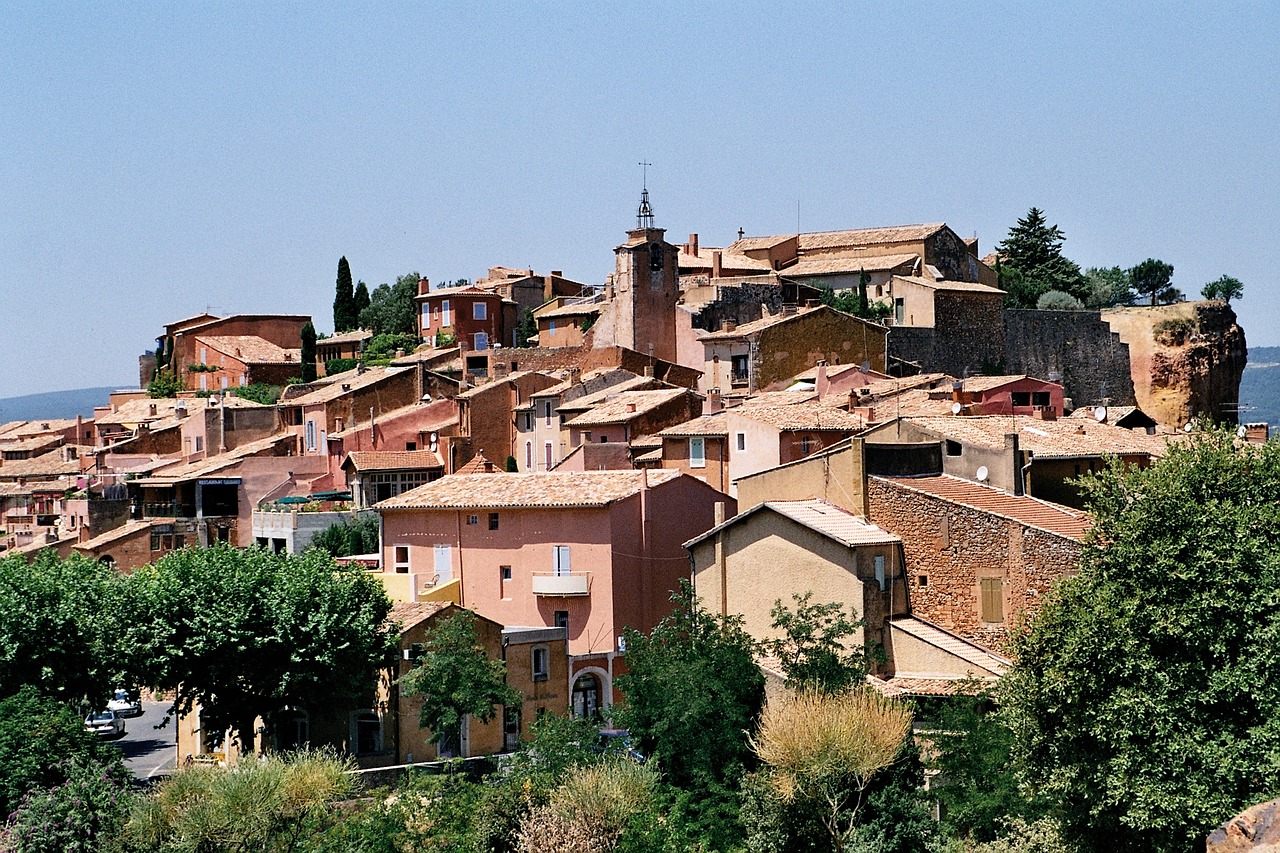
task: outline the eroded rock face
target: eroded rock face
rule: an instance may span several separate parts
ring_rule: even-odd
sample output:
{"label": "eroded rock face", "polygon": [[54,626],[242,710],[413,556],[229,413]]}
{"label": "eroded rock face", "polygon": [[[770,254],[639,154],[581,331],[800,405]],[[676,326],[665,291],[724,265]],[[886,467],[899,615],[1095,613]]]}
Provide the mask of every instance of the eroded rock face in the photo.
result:
{"label": "eroded rock face", "polygon": [[1280,798],[1251,807],[1212,832],[1207,839],[1206,853],[1280,853]]}
{"label": "eroded rock face", "polygon": [[1167,306],[1122,308],[1102,312],[1102,318],[1129,348],[1131,370],[1137,406],[1162,424],[1176,429],[1197,416],[1235,423],[1239,401],[1239,386],[1247,358],[1245,336],[1231,307],[1223,301],[1185,302]]}

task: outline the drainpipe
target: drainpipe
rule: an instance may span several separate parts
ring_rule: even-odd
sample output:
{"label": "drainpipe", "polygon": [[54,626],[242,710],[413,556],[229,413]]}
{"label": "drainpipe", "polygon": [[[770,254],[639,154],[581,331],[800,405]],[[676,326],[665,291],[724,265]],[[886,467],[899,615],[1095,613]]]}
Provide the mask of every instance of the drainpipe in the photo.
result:
{"label": "drainpipe", "polygon": [[[728,616],[727,597],[727,565],[724,552],[723,531],[719,530],[716,535],[714,547],[714,557],[719,576],[721,605],[720,612],[722,616]],[[725,522],[726,506],[724,501],[715,501],[714,506],[714,526],[718,527]]]}

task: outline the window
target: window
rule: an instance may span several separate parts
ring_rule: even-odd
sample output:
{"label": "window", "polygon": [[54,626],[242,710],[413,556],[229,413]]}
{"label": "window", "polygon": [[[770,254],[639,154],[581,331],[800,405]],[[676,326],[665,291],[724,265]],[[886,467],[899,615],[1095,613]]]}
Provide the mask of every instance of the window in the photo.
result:
{"label": "window", "polygon": [[606,443],[610,440],[609,439],[607,435],[601,435],[599,438],[599,442],[597,443]]}
{"label": "window", "polygon": [[475,302],[473,305],[473,320],[487,320],[487,305],[483,302]]}
{"label": "window", "polygon": [[564,576],[571,574],[570,550],[570,546],[564,545],[557,545],[553,547],[553,556],[554,574],[558,576]]}
{"label": "window", "polygon": [[1031,392],[1031,405],[1034,406],[1049,407],[1051,404],[1051,397],[1049,392]]}
{"label": "window", "polygon": [[247,385],[247,374],[241,374],[238,381],[240,386],[243,387]]}
{"label": "window", "polygon": [[928,576],[924,574],[918,575],[918,586],[924,587],[928,586]]}
{"label": "window", "polygon": [[556,610],[554,613],[554,625],[558,628],[569,628],[569,612],[566,610]]}
{"label": "window", "polygon": [[202,373],[200,377],[200,390],[204,391],[208,390],[208,378],[207,374]]}
{"label": "window", "polygon": [[1011,404],[1016,407],[1026,407],[1031,405],[1031,396],[1030,392],[1011,392]]}
{"label": "window", "polygon": [[442,326],[448,326],[452,325],[451,305],[450,300],[446,299],[441,302],[441,308]]}
{"label": "window", "polygon": [[202,452],[203,450],[204,437],[200,435],[195,436],[195,452]]}
{"label": "window", "polygon": [[229,377],[223,375],[220,379],[220,385],[222,390],[226,390],[229,385]]}
{"label": "window", "polygon": [[488,529],[492,531],[499,529],[499,513],[495,512],[488,513]]}
{"label": "window", "polygon": [[508,565],[502,565],[500,568],[500,577],[502,581],[510,581],[512,578],[512,566]]}
{"label": "window", "polygon": [[549,400],[544,403],[544,426],[552,426],[552,404]]}
{"label": "window", "polygon": [[737,450],[740,451],[745,451],[746,439],[745,433],[740,432],[736,434]]}
{"label": "window", "polygon": [[207,363],[207,348],[201,348],[200,353],[200,362],[202,365]]}
{"label": "window", "polygon": [[949,457],[957,457],[961,456],[962,450],[961,445],[959,442],[951,440],[946,440],[945,445],[945,454]]}
{"label": "window", "polygon": [[473,349],[476,351],[484,351],[489,349],[489,341],[488,334],[484,332],[478,332],[473,335]]}
{"label": "window", "polygon": [[903,298],[894,298],[894,319],[896,324],[903,324],[905,317],[905,304]]}
{"label": "window", "polygon": [[409,570],[409,546],[398,545],[394,547],[394,570],[398,573],[407,573]]}
{"label": "window", "polygon": [[804,455],[811,453],[814,448],[814,439],[809,436],[802,436],[800,443],[800,452]]}
{"label": "window", "polygon": [[405,443],[405,450],[411,452],[416,451],[417,447],[417,443],[410,441]]}
{"label": "window", "polygon": [[544,454],[545,470],[550,470],[553,466],[553,446],[551,442],[546,442],[544,446]]}
{"label": "window", "polygon": [[556,320],[552,319],[548,321],[548,334],[554,334],[556,330]]}
{"label": "window", "polygon": [[467,525],[478,525],[478,515],[473,514],[468,516],[467,521]]}
{"label": "window", "polygon": [[535,646],[531,652],[531,663],[532,677],[534,681],[546,681],[549,677],[549,652],[547,646]]}
{"label": "window", "polygon": [[308,419],[305,426],[305,432],[306,450],[313,451],[316,449],[317,435],[316,425],[314,420]]}
{"label": "window", "polygon": [[365,755],[380,752],[382,748],[382,730],[381,721],[377,714],[371,711],[365,711],[353,715],[352,726],[352,740],[354,747],[354,752],[358,755]]}
{"label": "window", "polygon": [[445,544],[434,546],[434,573],[439,583],[443,583],[452,579],[452,549],[450,545]]}
{"label": "window", "polygon": [[886,574],[885,567],[886,563],[884,555],[874,555],[874,566],[875,578],[879,586],[882,591],[886,589]]}
{"label": "window", "polygon": [[1004,623],[1003,604],[1003,579],[998,577],[980,578],[980,601],[981,621],[988,623]]}
{"label": "window", "polygon": [[532,442],[527,440],[525,448],[525,465],[526,471],[530,471],[533,469],[532,454]]}
{"label": "window", "polygon": [[702,468],[706,466],[705,443],[705,437],[691,437],[689,440],[689,459],[691,468]]}
{"label": "window", "polygon": [[731,356],[731,384],[737,385],[746,384],[748,380],[748,355],[743,354]]}

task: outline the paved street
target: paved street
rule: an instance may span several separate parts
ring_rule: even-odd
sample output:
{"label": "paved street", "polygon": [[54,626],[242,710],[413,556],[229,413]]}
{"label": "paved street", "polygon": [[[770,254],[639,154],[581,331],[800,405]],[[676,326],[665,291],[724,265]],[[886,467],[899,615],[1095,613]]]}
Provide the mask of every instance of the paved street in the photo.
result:
{"label": "paved street", "polygon": [[163,729],[153,728],[164,719],[167,704],[143,700],[143,712],[141,716],[126,718],[126,733],[121,739],[113,742],[123,750],[125,764],[137,778],[143,782],[166,773],[174,768],[176,749],[175,744],[176,734],[175,721],[170,721]]}

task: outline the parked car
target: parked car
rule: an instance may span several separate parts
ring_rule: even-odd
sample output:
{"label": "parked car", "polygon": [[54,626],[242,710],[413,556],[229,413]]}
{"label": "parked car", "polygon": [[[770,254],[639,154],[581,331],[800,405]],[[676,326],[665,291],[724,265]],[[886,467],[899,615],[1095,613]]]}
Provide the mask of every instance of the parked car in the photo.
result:
{"label": "parked car", "polygon": [[624,757],[639,763],[643,763],[648,759],[642,752],[634,747],[629,732],[624,729],[600,729],[599,738],[596,750],[604,755],[612,757]]}
{"label": "parked car", "polygon": [[115,711],[119,716],[124,717],[140,716],[142,712],[140,697],[124,689],[116,689],[112,698],[107,705],[108,710]]}
{"label": "parked car", "polygon": [[85,719],[85,730],[104,737],[122,737],[125,733],[125,720],[113,710],[104,710],[87,715]]}

